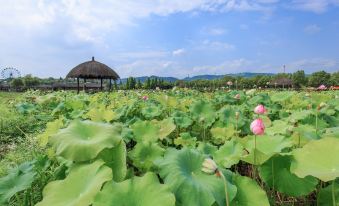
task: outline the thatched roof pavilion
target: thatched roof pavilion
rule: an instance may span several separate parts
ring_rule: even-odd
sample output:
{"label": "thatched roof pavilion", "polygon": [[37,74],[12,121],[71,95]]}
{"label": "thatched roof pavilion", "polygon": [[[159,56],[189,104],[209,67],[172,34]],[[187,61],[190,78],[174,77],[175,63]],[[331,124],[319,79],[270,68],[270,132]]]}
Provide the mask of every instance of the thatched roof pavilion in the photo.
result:
{"label": "thatched roof pavilion", "polygon": [[281,77],[276,79],[272,81],[271,80],[271,85],[279,86],[283,86],[283,87],[287,86],[291,86],[293,85],[293,81],[290,79],[285,77]]}
{"label": "thatched roof pavilion", "polygon": [[101,91],[102,89],[102,83],[103,79],[109,79],[110,83],[110,90],[111,88],[111,80],[115,80],[120,79],[119,75],[112,69],[106,65],[97,61],[96,62],[93,56],[92,59],[93,60],[82,63],[75,67],[67,74],[66,78],[75,78],[77,79],[78,91],[79,93],[79,80],[80,78],[84,79],[84,82],[86,82],[86,79],[100,79],[101,81]]}

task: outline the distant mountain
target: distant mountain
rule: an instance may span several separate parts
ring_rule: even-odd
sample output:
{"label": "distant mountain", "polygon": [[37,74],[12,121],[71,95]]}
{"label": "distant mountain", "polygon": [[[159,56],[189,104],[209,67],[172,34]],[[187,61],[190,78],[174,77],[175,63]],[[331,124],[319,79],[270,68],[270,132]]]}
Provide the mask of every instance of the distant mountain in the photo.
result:
{"label": "distant mountain", "polygon": [[[272,73],[257,73],[246,72],[242,73],[229,74],[221,75],[199,75],[191,77],[187,77],[181,80],[189,81],[198,80],[211,80],[223,78],[225,76],[239,77],[243,77],[248,78],[260,75],[269,76],[275,75]],[[165,81],[170,82],[174,82],[181,79],[179,79],[174,77],[168,77],[150,76],[144,76],[140,77],[136,77],[136,79],[141,81],[142,83],[146,81],[148,77],[149,78],[155,78],[162,79]],[[127,81],[127,78],[124,78],[120,80],[124,83]]]}

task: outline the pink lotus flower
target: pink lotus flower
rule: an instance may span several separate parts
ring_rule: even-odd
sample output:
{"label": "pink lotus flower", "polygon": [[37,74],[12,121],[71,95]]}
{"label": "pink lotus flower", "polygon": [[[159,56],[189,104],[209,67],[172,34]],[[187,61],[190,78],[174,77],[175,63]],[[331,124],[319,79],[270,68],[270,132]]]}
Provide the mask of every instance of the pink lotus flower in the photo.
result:
{"label": "pink lotus flower", "polygon": [[324,85],[321,85],[317,88],[320,90],[326,90],[328,88]]}
{"label": "pink lotus flower", "polygon": [[233,85],[232,81],[228,81],[227,84],[228,86],[232,86]]}
{"label": "pink lotus flower", "polygon": [[265,126],[262,119],[258,118],[259,119],[256,119],[251,123],[250,128],[253,133],[253,134],[258,135],[263,135],[265,130]]}
{"label": "pink lotus flower", "polygon": [[259,105],[255,107],[254,112],[257,114],[263,114],[267,112],[266,107],[265,109],[264,105],[260,104]]}
{"label": "pink lotus flower", "polygon": [[147,99],[148,101],[148,95],[147,97],[146,95],[141,98],[146,101]]}
{"label": "pink lotus flower", "polygon": [[234,99],[235,99],[239,100],[240,98],[240,94],[236,94],[234,97]]}

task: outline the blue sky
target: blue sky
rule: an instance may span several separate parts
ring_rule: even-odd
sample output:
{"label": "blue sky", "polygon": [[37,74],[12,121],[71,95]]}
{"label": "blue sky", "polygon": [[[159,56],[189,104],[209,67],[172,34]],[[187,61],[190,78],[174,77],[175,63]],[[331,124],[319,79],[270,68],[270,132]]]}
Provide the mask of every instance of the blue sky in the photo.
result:
{"label": "blue sky", "polygon": [[204,74],[222,74],[242,72],[282,72],[283,65],[286,65],[286,72],[293,72],[302,68],[307,74],[321,69],[330,72],[339,71],[339,0],[192,0],[188,1],[178,0],[103,0],[99,1],[91,0],[10,0],[12,1],[0,0],[0,68],[16,67],[24,74],[31,74],[42,77],[64,77],[70,69],[94,56],[97,60],[114,68],[121,77],[150,75],[182,77]]}

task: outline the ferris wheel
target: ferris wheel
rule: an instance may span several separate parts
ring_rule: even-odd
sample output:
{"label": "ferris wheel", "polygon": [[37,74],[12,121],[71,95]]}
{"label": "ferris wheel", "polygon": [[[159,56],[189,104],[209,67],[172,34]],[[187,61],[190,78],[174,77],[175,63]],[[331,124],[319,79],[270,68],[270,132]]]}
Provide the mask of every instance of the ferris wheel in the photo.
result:
{"label": "ferris wheel", "polygon": [[1,70],[1,78],[4,79],[11,79],[21,77],[21,74],[19,70],[15,68],[9,67],[7,68],[5,68]]}

